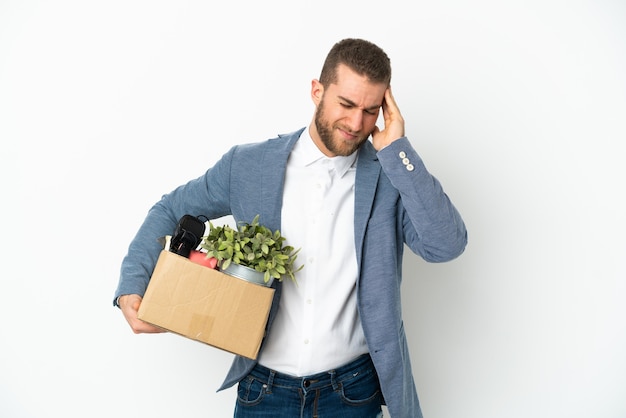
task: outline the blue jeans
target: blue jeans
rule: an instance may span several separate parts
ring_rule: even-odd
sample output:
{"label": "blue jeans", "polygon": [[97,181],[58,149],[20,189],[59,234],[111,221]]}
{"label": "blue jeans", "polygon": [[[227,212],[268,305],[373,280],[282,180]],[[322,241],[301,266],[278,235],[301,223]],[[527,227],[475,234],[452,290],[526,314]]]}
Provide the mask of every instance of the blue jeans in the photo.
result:
{"label": "blue jeans", "polygon": [[363,355],[352,362],[337,369],[303,377],[295,377],[273,371],[260,365],[256,366],[250,374],[239,383],[234,418],[241,418],[373,418],[382,417],[381,407],[383,400],[377,375],[369,355]]}

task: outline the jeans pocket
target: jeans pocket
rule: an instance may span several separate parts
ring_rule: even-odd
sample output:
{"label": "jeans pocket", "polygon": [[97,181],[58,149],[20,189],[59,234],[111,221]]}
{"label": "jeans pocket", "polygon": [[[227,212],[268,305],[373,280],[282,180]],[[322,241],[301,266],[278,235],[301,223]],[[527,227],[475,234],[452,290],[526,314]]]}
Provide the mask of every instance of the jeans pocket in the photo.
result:
{"label": "jeans pocket", "polygon": [[339,390],[339,394],[343,403],[352,406],[360,406],[375,401],[378,403],[382,403],[380,387],[377,375],[372,369],[354,374],[350,377],[342,381]]}
{"label": "jeans pocket", "polygon": [[247,406],[253,406],[259,404],[263,399],[267,392],[267,385],[261,381],[250,376],[249,376],[239,382],[237,390],[237,401],[241,404]]}

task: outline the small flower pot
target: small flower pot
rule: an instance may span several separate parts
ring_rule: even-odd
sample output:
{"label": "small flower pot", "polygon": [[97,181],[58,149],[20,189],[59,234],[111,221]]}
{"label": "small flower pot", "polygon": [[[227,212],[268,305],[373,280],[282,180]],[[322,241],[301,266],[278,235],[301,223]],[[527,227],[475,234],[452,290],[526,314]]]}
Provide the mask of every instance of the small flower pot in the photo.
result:
{"label": "small flower pot", "polygon": [[273,277],[270,276],[269,282],[264,282],[264,273],[249,267],[234,263],[230,263],[230,265],[225,269],[220,270],[226,274],[231,276],[268,287],[272,285],[273,281]]}

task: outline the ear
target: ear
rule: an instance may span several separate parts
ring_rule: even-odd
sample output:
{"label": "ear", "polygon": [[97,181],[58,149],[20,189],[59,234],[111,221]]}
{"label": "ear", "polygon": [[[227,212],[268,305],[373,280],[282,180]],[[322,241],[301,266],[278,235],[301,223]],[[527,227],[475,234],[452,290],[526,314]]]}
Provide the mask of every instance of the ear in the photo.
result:
{"label": "ear", "polygon": [[311,97],[316,107],[318,106],[322,99],[324,91],[324,86],[317,79],[313,79],[311,83]]}

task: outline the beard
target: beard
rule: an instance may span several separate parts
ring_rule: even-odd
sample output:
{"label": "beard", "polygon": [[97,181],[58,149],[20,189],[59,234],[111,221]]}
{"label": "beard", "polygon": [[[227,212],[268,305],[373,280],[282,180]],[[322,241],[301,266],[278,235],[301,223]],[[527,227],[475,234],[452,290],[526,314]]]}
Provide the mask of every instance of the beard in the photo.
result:
{"label": "beard", "polygon": [[[322,98],[317,108],[315,115],[315,124],[317,132],[324,146],[335,156],[348,156],[355,152],[367,139],[369,137],[369,133],[358,138],[353,141],[345,141],[338,137],[336,138],[333,136],[336,126],[327,120],[324,113],[324,102]],[[342,129],[350,133],[353,131],[344,127],[338,126]]]}

